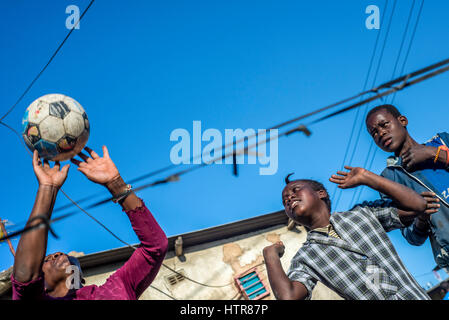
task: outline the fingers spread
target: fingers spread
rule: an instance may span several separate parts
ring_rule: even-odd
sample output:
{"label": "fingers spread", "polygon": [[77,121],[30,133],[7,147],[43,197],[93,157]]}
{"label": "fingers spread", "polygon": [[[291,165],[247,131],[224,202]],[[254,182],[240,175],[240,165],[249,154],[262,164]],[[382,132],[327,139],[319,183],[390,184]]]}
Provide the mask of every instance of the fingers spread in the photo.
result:
{"label": "fingers spread", "polygon": [[98,154],[93,150],[86,146],[84,149],[88,152],[93,159],[95,159],[100,158]]}
{"label": "fingers spread", "polygon": [[85,161],[88,162],[93,159],[91,159],[91,158],[81,152],[77,155]]}
{"label": "fingers spread", "polygon": [[48,160],[46,159],[44,159],[44,165],[42,165],[46,168],[50,168],[50,165]]}
{"label": "fingers spread", "polygon": [[353,167],[345,165],[344,168],[348,170],[352,170],[353,168]]}
{"label": "fingers spread", "polygon": [[71,162],[78,166],[80,166],[80,165],[82,162],[74,158],[70,159]]}

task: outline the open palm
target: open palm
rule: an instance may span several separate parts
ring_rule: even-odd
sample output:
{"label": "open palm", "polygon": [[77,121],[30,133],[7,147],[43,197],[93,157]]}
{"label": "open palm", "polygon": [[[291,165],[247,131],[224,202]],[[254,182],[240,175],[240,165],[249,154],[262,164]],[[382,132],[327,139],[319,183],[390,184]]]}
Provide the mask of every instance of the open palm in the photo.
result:
{"label": "open palm", "polygon": [[329,180],[339,185],[338,187],[343,189],[356,187],[360,185],[364,184],[365,178],[366,169],[358,167],[345,166],[345,169],[350,170],[349,172],[337,171],[337,175],[333,174]]}
{"label": "open palm", "polygon": [[72,162],[78,166],[78,170],[84,174],[88,179],[96,183],[104,185],[118,177],[119,173],[115,165],[111,159],[107,150],[106,146],[103,146],[103,157],[100,157],[96,152],[86,146],[85,150],[90,154],[91,158],[81,152],[77,155],[85,161],[80,161],[75,159],[71,159]]}
{"label": "open palm", "polygon": [[69,164],[65,165],[60,171],[60,163],[55,161],[55,165],[51,168],[49,162],[46,160],[43,161],[43,164],[39,159],[38,152],[35,150],[33,154],[33,168],[36,176],[40,185],[50,185],[59,188],[62,186],[66,179],[68,174]]}

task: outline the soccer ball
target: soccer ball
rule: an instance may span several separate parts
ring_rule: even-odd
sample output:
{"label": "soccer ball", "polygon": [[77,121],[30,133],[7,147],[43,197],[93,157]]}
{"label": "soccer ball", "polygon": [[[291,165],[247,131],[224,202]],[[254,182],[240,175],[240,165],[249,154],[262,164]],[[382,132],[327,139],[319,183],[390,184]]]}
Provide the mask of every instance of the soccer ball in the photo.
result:
{"label": "soccer ball", "polygon": [[60,94],[47,94],[37,99],[30,104],[26,111],[22,121],[22,133],[24,141],[31,151],[38,150],[39,156],[48,160],[57,161],[64,161],[72,158],[80,152],[86,144],[89,136],[90,125],[86,113],[83,108],[77,101],[70,97]]}

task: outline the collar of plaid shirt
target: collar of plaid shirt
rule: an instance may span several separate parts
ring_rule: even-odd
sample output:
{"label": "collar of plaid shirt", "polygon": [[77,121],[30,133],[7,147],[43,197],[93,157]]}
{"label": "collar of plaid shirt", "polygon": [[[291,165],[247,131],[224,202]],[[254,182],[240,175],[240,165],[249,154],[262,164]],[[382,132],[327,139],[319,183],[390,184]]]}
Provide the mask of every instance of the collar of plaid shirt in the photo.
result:
{"label": "collar of plaid shirt", "polygon": [[325,235],[330,236],[336,238],[341,239],[341,238],[336,232],[331,223],[330,222],[327,226],[323,227],[316,228],[310,231],[311,232],[317,232],[327,234]]}

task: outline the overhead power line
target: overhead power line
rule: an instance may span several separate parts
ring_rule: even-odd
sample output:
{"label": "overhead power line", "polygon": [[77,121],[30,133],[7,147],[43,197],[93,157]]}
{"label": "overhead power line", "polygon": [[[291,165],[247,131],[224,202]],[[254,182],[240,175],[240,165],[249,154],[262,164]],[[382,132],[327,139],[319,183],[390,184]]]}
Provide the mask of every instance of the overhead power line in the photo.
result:
{"label": "overhead power line", "polygon": [[[439,62],[418,70],[406,75],[401,76],[362,93],[356,95],[350,98],[342,100],[338,103],[333,104],[316,110],[282,123],[292,123],[298,119],[302,119],[326,110],[343,102],[352,100],[368,92],[375,93],[373,97],[368,98],[333,112],[311,122],[306,125],[300,125],[276,136],[276,138],[287,136],[296,131],[304,131],[309,126],[346,112],[363,105],[367,103],[408,87],[440,74],[449,70],[449,58]],[[236,153],[234,151],[211,161],[211,163],[203,163],[190,168],[179,171],[163,179],[160,179],[148,184],[135,188],[136,191],[144,189],[169,182],[177,181],[180,176],[209,165],[220,159],[224,159]],[[96,207],[108,202],[111,198],[109,197],[88,206],[88,209]],[[242,154],[257,145],[246,146],[243,150],[238,151],[237,154]],[[273,139],[272,136],[261,143],[265,143]],[[69,199],[72,203],[76,204],[76,201]],[[11,127],[7,126],[10,130],[15,131]],[[422,76],[415,79],[418,75]],[[386,91],[380,92],[382,90]]]}
{"label": "overhead power line", "polygon": [[12,107],[0,118],[0,122],[11,112],[14,110],[14,109],[20,102],[32,87],[34,84],[40,77],[50,64],[56,56],[62,47],[68,39],[72,33],[84,16],[94,2],[96,0],[91,0],[91,1],[81,15],[79,19],[68,33],[64,39],[57,48],[50,58],[46,64],[41,70],[35,77],[28,86]]}
{"label": "overhead power line", "polygon": [[[359,114],[361,109],[358,108],[353,122],[350,137],[348,141],[342,163],[339,170],[343,170],[344,166],[352,162],[355,150],[357,146],[358,140],[360,136],[360,127],[359,129],[359,133],[357,136],[356,142],[354,144],[353,151],[351,154],[350,160],[347,163],[347,158],[350,148],[352,144],[352,140],[357,126]],[[365,90],[368,85],[370,75],[376,53],[379,40],[383,29],[384,21],[388,6],[388,0],[386,0],[385,5],[381,19],[381,23],[379,32],[377,34],[374,49],[373,49],[367,74],[364,82],[363,91]],[[337,208],[341,198],[342,194],[342,190],[336,186],[335,187],[333,194],[331,198],[335,209]],[[379,66],[382,59],[383,54],[383,50],[385,47],[385,43],[389,33],[391,22],[392,17],[395,9],[396,3],[395,1],[390,18],[390,23],[388,26],[385,37],[384,44],[380,58],[378,64]],[[378,66],[377,71],[380,70]],[[373,87],[375,83],[375,79],[373,85]],[[366,105],[365,111],[367,107]],[[337,193],[338,195],[336,199]]]}
{"label": "overhead power line", "polygon": [[[405,69],[406,63],[408,59],[409,54],[411,50],[414,39],[417,29],[420,19],[424,3],[424,0],[422,0],[417,17],[417,19],[412,34],[407,51],[402,67],[400,72],[401,74],[403,73]],[[395,92],[392,98],[391,104],[392,103],[393,103],[395,99],[397,93]]]}
{"label": "overhead power line", "polygon": [[[406,37],[409,25],[412,15],[415,3],[415,0],[413,0],[407,21],[406,27],[403,35],[401,43],[399,52],[396,60],[395,65],[393,70],[392,79],[394,78],[396,69],[399,61],[403,46],[405,42]],[[410,51],[421,15],[424,2],[424,0],[422,0],[414,27],[414,29],[411,37],[406,55],[402,65],[401,72],[402,73],[405,67]],[[364,168],[371,170],[371,168],[378,150],[379,149],[374,147],[374,142],[375,141],[371,140],[369,150],[367,154],[366,159],[364,164]],[[366,187],[361,187],[353,194],[353,198],[351,200],[351,208],[357,203],[359,203],[360,198],[363,191]],[[367,165],[370,154],[373,147],[374,151],[371,157],[369,166]],[[392,96],[390,104],[393,104],[395,97],[396,91]],[[357,198],[354,202],[354,197],[357,193]]]}
{"label": "overhead power line", "polygon": [[[373,86],[377,80],[377,79],[382,62],[386,45],[390,31],[397,2],[397,0],[395,0],[389,20],[387,28],[386,33],[377,67],[373,80]],[[362,121],[359,122],[359,128],[357,137],[355,145],[349,163],[352,165],[353,158],[357,149],[359,140],[364,126],[364,120],[368,112],[368,108],[369,104],[365,105]],[[366,168],[367,162],[371,153],[373,147],[373,143],[371,142],[368,152],[366,155],[365,160],[363,167]],[[352,197],[350,203],[352,208],[352,203],[357,195],[363,187],[357,189],[353,191]]]}
{"label": "overhead power line", "polygon": [[[176,172],[163,179],[159,179],[150,183],[141,186],[134,189],[136,191],[142,190],[151,187],[169,182],[173,182],[179,180],[180,176],[207,166],[221,159],[225,159],[232,156],[236,153],[239,154],[244,154],[249,150],[257,146],[257,144],[266,143],[275,138],[278,138],[289,135],[294,132],[307,130],[307,127],[343,113],[385,96],[413,85],[440,74],[449,70],[449,59],[447,59],[409,74],[390,81],[368,91],[369,92],[375,93],[375,95],[343,108],[317,119],[312,121],[305,125],[301,125],[272,137],[271,136],[264,141],[260,141],[250,146],[247,146],[237,152],[233,151],[230,152],[214,159],[209,163],[203,163],[193,166],[193,167]],[[87,209],[95,208],[108,202],[112,199],[107,197],[88,206]],[[319,113],[315,111],[296,118],[297,119],[304,119],[309,115]],[[423,75],[415,79],[414,78],[419,75]],[[320,110],[324,110],[324,108],[319,109]]]}
{"label": "overhead power line", "polygon": [[[309,124],[314,124],[344,112],[351,110],[371,101],[378,99],[412,85],[447,71],[447,69],[443,67],[449,64],[449,59],[446,59],[418,70],[406,75],[401,76],[378,86],[337,102],[291,119],[271,127],[266,130],[277,129],[289,125],[312,116],[323,112],[342,104],[346,103],[369,93],[376,94],[372,97],[358,102],[314,121]],[[203,167],[207,164],[200,164],[191,169],[187,169],[151,183],[147,184],[145,188],[157,185],[162,183],[174,181],[169,179],[176,179],[183,174]],[[132,183],[142,180],[144,176],[152,176],[178,166],[179,165],[169,165],[164,168],[153,171],[128,181]],[[228,143],[217,150],[217,152],[231,145],[235,146],[246,139],[250,139],[259,135],[257,133],[238,140],[232,143]],[[407,81],[419,75],[424,74],[435,69],[439,69],[435,72],[426,75],[412,82]],[[84,202],[96,195],[92,195],[75,201],[79,203]],[[53,212],[57,212],[72,206],[69,204],[59,208],[55,208]],[[109,200],[105,199],[98,202],[96,204],[105,203]],[[379,91],[390,88],[388,92],[379,93]],[[233,151],[224,157],[232,156]],[[191,158],[200,158],[201,154]],[[225,159],[221,157],[212,161],[213,162],[219,159]],[[240,150],[237,154],[242,154]],[[291,130],[296,130],[296,128],[292,128]]]}

